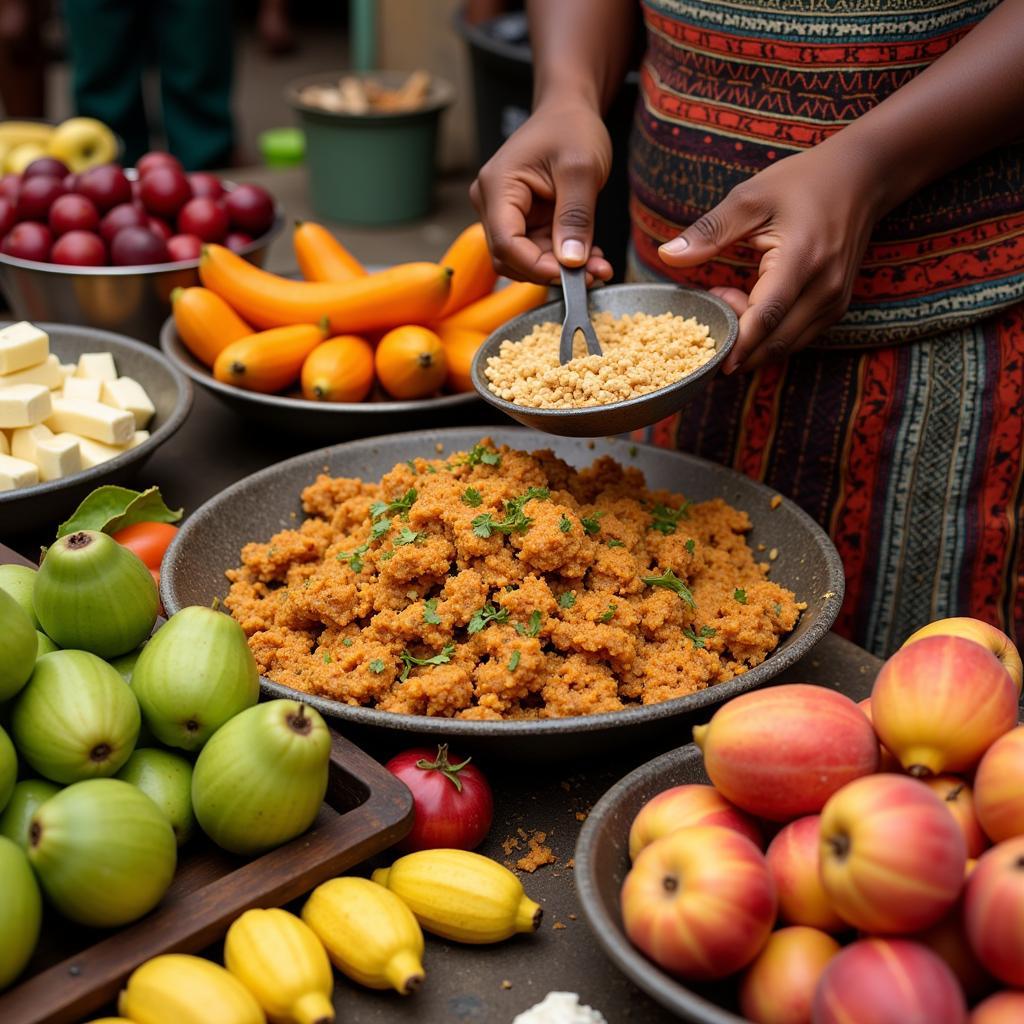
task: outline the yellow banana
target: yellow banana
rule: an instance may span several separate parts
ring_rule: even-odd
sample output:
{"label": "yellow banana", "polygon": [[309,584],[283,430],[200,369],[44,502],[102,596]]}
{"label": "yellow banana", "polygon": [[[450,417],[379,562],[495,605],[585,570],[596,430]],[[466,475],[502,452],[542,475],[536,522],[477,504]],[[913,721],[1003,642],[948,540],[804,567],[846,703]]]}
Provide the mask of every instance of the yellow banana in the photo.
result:
{"label": "yellow banana", "polygon": [[277,908],[248,910],[232,924],[225,939],[224,960],[226,968],[247,987],[263,1008],[272,1024],[333,1024],[335,1013],[330,999],[333,989],[333,975],[326,951],[314,932],[295,915]]}
{"label": "yellow banana", "polygon": [[302,917],[324,945],[336,967],[358,983],[374,989],[393,988],[401,994],[408,994],[418,988],[425,976],[421,961],[424,944],[422,933],[414,916],[401,900],[386,889],[364,878],[342,877],[322,884],[313,891],[302,910]]}
{"label": "yellow banana", "polygon": [[133,1024],[133,1022],[123,1017],[105,1017],[86,1022],[86,1024]]}
{"label": "yellow banana", "polygon": [[519,880],[512,872],[491,859],[469,851],[450,849],[436,849],[416,852],[400,858],[390,867],[373,871],[373,880],[394,892],[411,910],[424,929],[439,936],[464,943],[490,943],[500,941],[518,932],[528,933],[536,930],[541,922],[542,908],[526,896]]}
{"label": "yellow banana", "polygon": [[256,999],[239,980],[222,967],[202,958],[180,954],[168,954],[156,957],[139,966],[130,977],[118,1000],[118,1012],[136,1024],[265,1024],[265,1016]]}
{"label": "yellow banana", "polygon": [[54,126],[38,122],[11,120],[0,121],[0,140],[13,147],[28,142],[35,143],[44,147],[48,145],[54,130]]}

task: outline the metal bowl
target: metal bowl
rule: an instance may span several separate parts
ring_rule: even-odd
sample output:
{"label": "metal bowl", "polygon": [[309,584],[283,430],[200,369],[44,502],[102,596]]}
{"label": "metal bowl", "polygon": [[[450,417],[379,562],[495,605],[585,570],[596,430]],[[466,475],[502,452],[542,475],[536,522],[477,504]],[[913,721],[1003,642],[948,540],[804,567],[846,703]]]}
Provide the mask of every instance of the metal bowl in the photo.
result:
{"label": "metal bowl", "polygon": [[545,761],[578,757],[625,745],[678,737],[694,713],[764,684],[808,652],[830,628],[840,608],[844,587],[842,564],[827,534],[805,513],[789,500],[772,509],[773,491],[735,472],[693,456],[615,439],[588,442],[551,437],[515,427],[426,430],[352,442],[298,456],[244,478],[204,504],[187,519],[162,562],[161,596],[169,614],[187,605],[206,605],[227,593],[225,571],[238,565],[241,546],[302,522],[300,491],[321,472],[376,480],[396,464],[415,456],[436,457],[438,444],[444,452],[466,450],[488,433],[496,443],[523,449],[549,448],[572,465],[585,466],[604,453],[644,471],[650,486],[681,491],[697,502],[719,497],[748,512],[753,524],[750,543],[779,548],[779,556],[772,566],[772,579],[792,589],[808,606],[794,630],[763,663],[740,676],[682,698],[605,714],[534,721],[491,722],[399,715],[302,694],[263,678],[263,693],[276,697],[300,697],[323,713],[346,722],[346,735],[374,733],[366,739],[399,743],[457,741],[458,748],[487,752],[487,756]]}
{"label": "metal bowl", "polygon": [[150,396],[156,410],[150,429],[151,435],[144,443],[97,466],[58,480],[0,493],[0,536],[6,538],[19,533],[37,532],[43,523],[55,526],[69,515],[85,495],[102,484],[128,482],[157,448],[169,440],[183,423],[192,405],[193,391],[190,382],[157,351],[151,347],[113,333],[86,327],[40,322],[38,326],[49,334],[51,351],[63,362],[73,362],[84,352],[106,351],[112,353],[119,373],[137,379]]}
{"label": "metal bowl", "polygon": [[271,429],[322,443],[369,436],[400,429],[417,429],[428,417],[431,426],[456,425],[491,422],[495,417],[474,392],[445,395],[426,399],[399,401],[389,399],[378,391],[369,400],[358,403],[309,401],[297,393],[286,395],[263,394],[242,389],[216,380],[208,368],[192,355],[182,341],[172,318],[168,317],[160,331],[160,347],[171,362],[197,384],[206,389],[240,415]]}
{"label": "metal bowl", "polygon": [[[75,267],[25,260],[0,254],[0,286],[16,319],[77,324],[118,332],[155,345],[163,322],[170,308],[170,296],[173,289],[199,284],[198,259],[142,266]],[[240,251],[245,258],[261,267],[264,263],[269,246],[284,224],[283,207],[275,203],[275,222],[267,232]],[[223,181],[229,191],[236,183]],[[125,173],[132,178],[135,172],[130,169]]]}
{"label": "metal bowl", "polygon": [[707,325],[717,348],[713,357],[697,370],[669,386],[628,400],[597,406],[574,409],[534,409],[504,400],[491,391],[485,373],[487,359],[497,355],[501,345],[507,339],[523,339],[537,326],[546,322],[562,322],[565,317],[564,303],[560,300],[543,305],[514,318],[492,333],[478,349],[471,368],[473,382],[481,397],[508,416],[529,427],[552,434],[575,437],[598,437],[627,432],[647,426],[676,412],[705,387],[734,344],[738,333],[738,322],[734,311],[722,300],[708,292],[681,288],[672,284],[623,284],[594,289],[589,294],[590,313],[609,312],[618,316],[640,312],[655,315],[668,312],[695,320]]}

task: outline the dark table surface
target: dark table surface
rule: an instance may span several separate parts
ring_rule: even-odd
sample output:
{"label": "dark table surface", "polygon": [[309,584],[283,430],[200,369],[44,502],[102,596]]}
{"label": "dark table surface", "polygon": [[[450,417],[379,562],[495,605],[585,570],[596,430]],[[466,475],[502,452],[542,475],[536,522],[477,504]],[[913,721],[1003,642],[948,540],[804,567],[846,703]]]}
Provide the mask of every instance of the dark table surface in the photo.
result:
{"label": "dark table surface", "polygon": [[[522,876],[527,893],[545,906],[544,921],[538,935],[518,937],[493,947],[456,946],[427,936],[425,960],[428,981],[416,996],[404,999],[392,993],[369,992],[339,977],[335,997],[340,1022],[424,1021],[507,1022],[553,990],[578,991],[582,1001],[601,1011],[610,1024],[623,1021],[653,1022],[673,1019],[615,969],[598,948],[582,918],[575,893],[571,863],[575,842],[586,813],[612,783],[662,750],[648,747],[638,752],[611,751],[599,761],[532,768],[529,764],[483,765],[494,785],[496,805],[494,829],[480,851],[501,861],[515,860],[526,851],[519,829],[528,835],[541,832],[558,861]],[[204,391],[197,388],[194,410],[180,432],[154,455],[140,475],[139,484],[158,483],[170,505],[192,510],[234,481],[258,469],[305,450],[304,442],[259,434]],[[789,680],[809,681],[840,688],[856,699],[866,695],[880,663],[868,653],[832,634],[786,675]],[[31,556],[33,539],[20,539],[16,546]],[[518,839],[521,847],[507,855],[503,844]],[[681,725],[678,744],[689,741],[688,727]],[[370,751],[381,758],[395,752],[384,748]]]}

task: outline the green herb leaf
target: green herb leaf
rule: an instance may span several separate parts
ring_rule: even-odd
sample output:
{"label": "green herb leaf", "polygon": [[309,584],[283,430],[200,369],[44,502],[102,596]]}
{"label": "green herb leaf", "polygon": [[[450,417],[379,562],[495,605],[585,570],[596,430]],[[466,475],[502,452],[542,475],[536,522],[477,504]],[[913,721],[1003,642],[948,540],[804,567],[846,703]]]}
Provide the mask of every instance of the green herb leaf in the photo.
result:
{"label": "green herb leaf", "polygon": [[387,561],[392,560],[396,552],[392,549],[382,553],[380,556],[381,561]]}
{"label": "green herb leaf", "polygon": [[426,470],[428,474],[437,474],[438,471],[435,465],[431,463],[427,463]]}
{"label": "green herb leaf", "polygon": [[599,520],[606,514],[602,511],[595,511],[591,517],[581,517],[581,524],[584,530],[587,535],[594,535],[600,531],[600,527]]}
{"label": "green herb leaf", "polygon": [[400,532],[392,541],[394,547],[404,546],[418,543],[426,538],[426,533],[411,530],[408,526],[403,526]]}
{"label": "green herb leaf", "polygon": [[513,652],[508,663],[508,669],[510,672],[514,672],[520,663],[521,655],[520,651],[516,648]]}
{"label": "green herb leaf", "polygon": [[483,538],[488,538],[495,532],[499,532],[509,535],[513,533],[525,533],[529,528],[533,520],[523,512],[519,499],[504,502],[505,516],[501,521],[495,520],[492,513],[483,513],[472,520],[473,533]]}
{"label": "green herb leaf", "polygon": [[563,514],[560,519],[559,526],[560,532],[567,533],[571,531],[571,521]]}
{"label": "green herb leaf", "polygon": [[776,616],[780,616],[782,611],[782,605],[776,602],[773,606],[774,613]]}
{"label": "green herb leaf", "polygon": [[601,622],[606,623],[610,622],[617,610],[617,605],[610,602],[605,612],[599,617]]}
{"label": "green herb leaf", "polygon": [[492,622],[502,623],[507,621],[509,617],[509,609],[499,608],[488,602],[481,608],[474,612],[469,621],[466,631],[471,635],[479,632]]}
{"label": "green herb leaf", "polygon": [[739,603],[743,605],[747,605],[747,595],[745,589],[738,588],[734,590],[734,599]]}
{"label": "green herb leaf", "polygon": [[376,674],[381,674],[384,670],[384,662],[380,659],[375,659],[371,661],[370,660],[368,668]]}
{"label": "green herb leaf", "polygon": [[417,474],[417,468],[413,459],[408,459],[406,463],[414,474]]}
{"label": "green herb leaf", "polygon": [[353,641],[351,637],[346,637],[342,639],[343,646],[350,647],[353,645]]}
{"label": "green herb leaf", "polygon": [[392,527],[392,520],[385,518],[374,522],[371,527],[371,540],[379,539],[388,533]]}
{"label": "green herb leaf", "polygon": [[672,569],[668,569],[660,576],[642,576],[642,582],[650,586],[662,587],[671,590],[675,593],[692,608],[697,608],[691,592],[685,583],[676,576]]}
{"label": "green herb leaf", "polygon": [[691,640],[695,648],[706,648],[705,640],[716,635],[717,630],[708,626],[702,626],[699,633],[695,633],[692,627],[688,627],[683,630],[684,636]]}
{"label": "green herb leaf", "polygon": [[327,650],[323,650],[322,659],[325,664],[331,663],[332,659],[330,654]]}
{"label": "green herb leaf", "polygon": [[455,644],[447,644],[440,653],[428,658],[418,658],[410,654],[407,650],[403,650],[400,656],[403,665],[403,669],[400,675],[400,681],[406,681],[412,666],[435,666],[451,662],[451,657],[455,652]]}
{"label": "green herb leaf", "polygon": [[684,546],[688,553],[693,554],[695,549],[695,540],[691,538],[685,542]]}
{"label": "green herb leaf", "polygon": [[374,520],[399,514],[406,518],[408,511],[417,498],[417,492],[415,488],[410,488],[401,498],[388,502],[377,501],[371,504],[370,509],[371,516]]}
{"label": "green herb leaf", "polygon": [[172,510],[165,504],[158,487],[153,486],[141,492],[114,485],[104,485],[95,489],[83,499],[69,519],[59,525],[57,532],[57,538],[82,530],[93,530],[111,534],[125,527],[143,522],[175,523],[182,518],[183,509]]}
{"label": "green herb leaf", "polygon": [[499,453],[483,445],[477,444],[462,458],[461,463],[473,466],[481,464],[493,466],[500,466],[501,462],[501,457]]}
{"label": "green herb leaf", "polygon": [[515,628],[519,635],[532,637],[536,637],[539,633],[542,620],[542,616],[540,611],[536,609],[532,611],[527,624],[516,623]]}
{"label": "green herb leaf", "polygon": [[572,591],[566,591],[561,594],[558,599],[558,604],[560,608],[569,609],[575,605],[576,601],[576,594]]}
{"label": "green herb leaf", "polygon": [[472,487],[467,487],[461,497],[462,503],[473,508],[481,506],[482,498],[479,491]]}
{"label": "green herb leaf", "polygon": [[433,598],[426,601],[424,606],[423,619],[424,623],[432,625],[439,625],[441,620],[436,611],[438,600],[437,598]]}
{"label": "green herb leaf", "polygon": [[608,548],[615,548],[626,547],[622,541],[615,539],[610,539],[607,543]]}
{"label": "green herb leaf", "polygon": [[692,502],[686,501],[677,509],[658,503],[652,510],[652,520],[649,528],[666,535],[674,534],[678,523],[680,519],[689,519]]}
{"label": "green herb leaf", "polygon": [[362,556],[366,554],[370,547],[369,543],[364,543],[351,552],[338,552],[336,556],[337,561],[347,562],[354,573],[360,574],[364,564]]}

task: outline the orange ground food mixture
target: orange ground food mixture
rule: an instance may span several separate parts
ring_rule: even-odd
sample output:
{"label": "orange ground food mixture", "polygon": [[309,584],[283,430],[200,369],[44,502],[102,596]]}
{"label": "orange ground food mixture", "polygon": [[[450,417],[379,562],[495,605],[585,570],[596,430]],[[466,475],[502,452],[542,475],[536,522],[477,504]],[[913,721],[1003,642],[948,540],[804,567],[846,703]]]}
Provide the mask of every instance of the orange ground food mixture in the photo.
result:
{"label": "orange ground food mixture", "polygon": [[603,456],[579,472],[550,452],[497,449],[486,438],[470,452],[397,464],[379,483],[321,475],[301,493],[307,519],[298,527],[243,547],[240,567],[227,573],[231,586],[226,605],[245,631],[262,674],[296,690],[397,713],[480,719],[535,719],[605,712],[679,697],[739,674],[762,661],[795,625],[801,609],[792,593],[767,579],[768,563],[757,564],[745,538],[750,518],[719,499],[690,506],[681,495],[647,489],[641,472]]}

